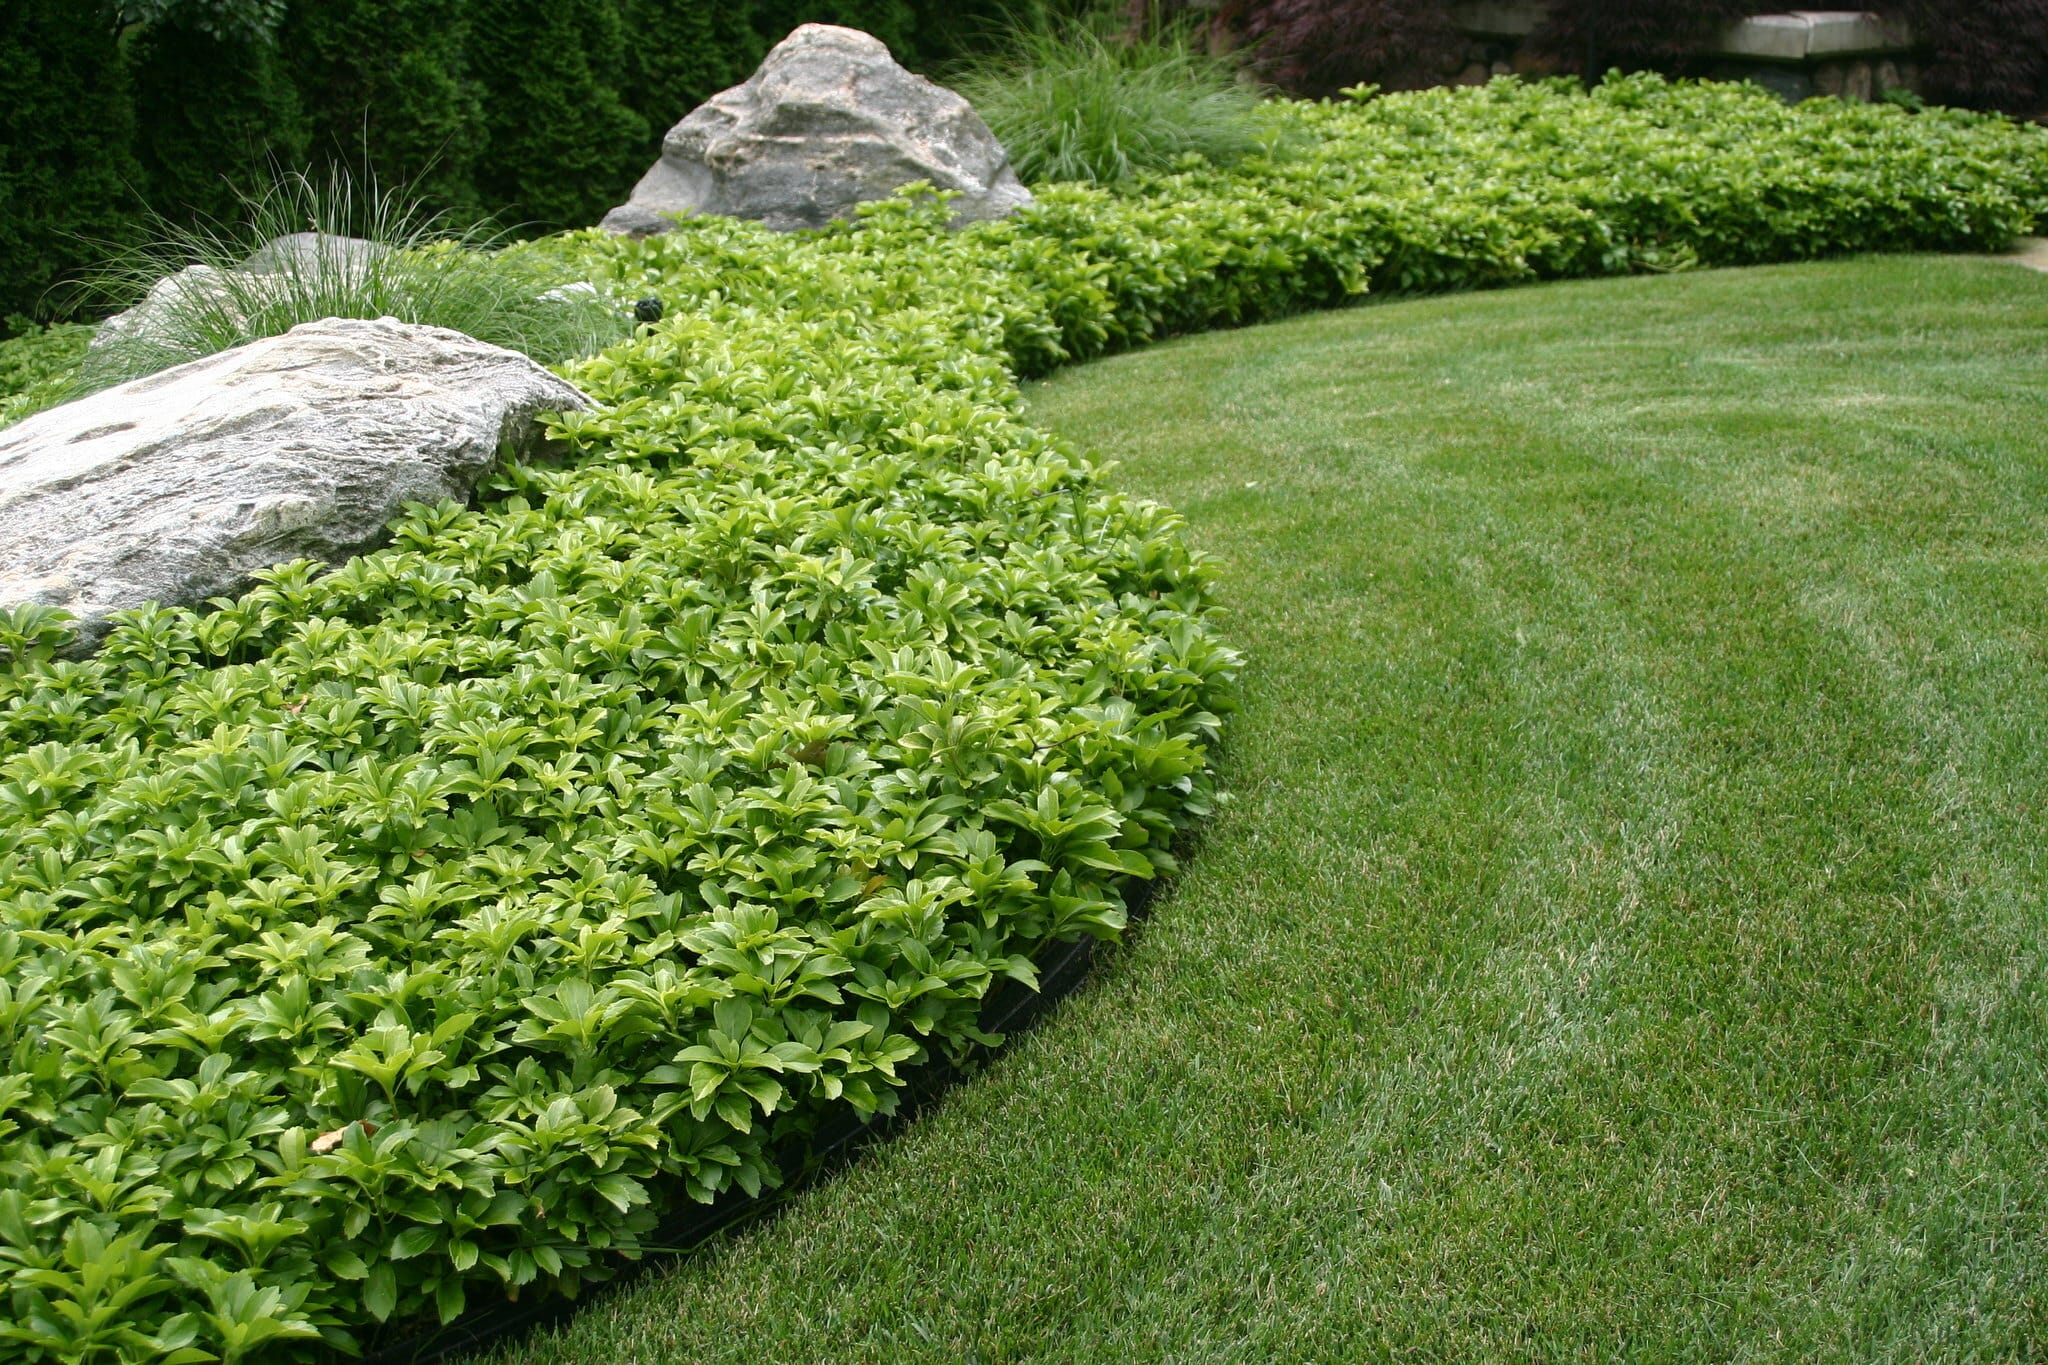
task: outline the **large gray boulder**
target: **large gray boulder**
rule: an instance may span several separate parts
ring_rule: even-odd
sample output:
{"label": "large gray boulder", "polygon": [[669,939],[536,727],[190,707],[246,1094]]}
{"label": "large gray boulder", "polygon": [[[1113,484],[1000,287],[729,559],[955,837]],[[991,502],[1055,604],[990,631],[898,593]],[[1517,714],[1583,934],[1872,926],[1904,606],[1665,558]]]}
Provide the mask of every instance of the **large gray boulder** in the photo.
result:
{"label": "large gray boulder", "polygon": [[883,43],[862,31],[807,23],[772,50],[752,78],[709,99],[667,133],[660,159],[636,186],[628,202],[607,214],[601,225],[615,232],[642,237],[671,229],[670,214],[713,214],[752,219],[779,230],[821,227],[858,203],[886,197],[905,184],[921,180],[961,195],[953,203],[956,223],[1001,217],[1032,201],[1002,147],[967,100],[897,65]]}
{"label": "large gray boulder", "polygon": [[385,320],[322,320],[67,403],[0,431],[0,604],[43,603],[80,616],[88,643],[104,634],[106,614],[147,604],[190,605],[242,588],[258,570],[303,556],[333,562],[376,544],[404,502],[464,498],[504,450],[530,450],[539,435],[538,413],[587,407],[584,395],[525,356],[446,330]]}

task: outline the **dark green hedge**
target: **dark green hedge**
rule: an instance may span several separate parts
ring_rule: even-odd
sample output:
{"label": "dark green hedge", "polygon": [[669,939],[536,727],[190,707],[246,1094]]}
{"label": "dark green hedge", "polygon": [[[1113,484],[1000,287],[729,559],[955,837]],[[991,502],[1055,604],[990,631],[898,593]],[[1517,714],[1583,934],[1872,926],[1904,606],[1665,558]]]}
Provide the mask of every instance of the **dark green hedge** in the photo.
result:
{"label": "dark green hedge", "polygon": [[475,178],[486,144],[484,89],[474,77],[470,41],[473,18],[468,0],[322,0],[290,10],[277,42],[307,113],[308,149],[314,159],[347,167],[359,180],[373,172],[385,179],[415,185],[439,206],[468,214],[482,208]]}
{"label": "dark green hedge", "polygon": [[239,192],[264,180],[271,166],[301,164],[307,149],[307,121],[278,44],[251,36],[218,37],[174,21],[135,35],[123,46],[132,77],[136,120],[136,151],[150,208],[179,220],[233,218],[239,205]]}
{"label": "dark green hedge", "polygon": [[125,76],[110,32],[78,22],[77,5],[63,0],[12,0],[0,5],[0,318],[48,309],[45,289],[81,261],[77,237],[118,238],[132,221],[138,203],[131,187],[140,179],[133,155],[133,111]]}
{"label": "dark green hedge", "polygon": [[313,0],[291,0],[275,33],[214,35],[180,20],[123,28],[108,0],[7,0],[0,4],[0,315],[63,316],[68,296],[50,287],[92,265],[110,241],[140,232],[144,206],[182,221],[233,215],[241,193],[285,168],[341,166],[388,184],[414,184],[437,209],[545,228],[588,224],[621,198],[652,159],[665,130],[706,97],[746,77],[771,44],[803,21],[845,23],[880,35],[909,66],[929,70],[985,36],[1005,12],[1000,0]]}

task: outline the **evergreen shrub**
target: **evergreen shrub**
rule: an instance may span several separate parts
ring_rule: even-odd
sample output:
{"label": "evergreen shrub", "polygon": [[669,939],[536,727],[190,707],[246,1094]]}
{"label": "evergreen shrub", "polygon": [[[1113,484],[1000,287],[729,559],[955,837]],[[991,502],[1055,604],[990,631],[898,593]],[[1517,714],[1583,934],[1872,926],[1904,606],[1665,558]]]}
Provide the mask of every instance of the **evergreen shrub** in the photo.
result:
{"label": "evergreen shrub", "polygon": [[645,124],[646,134],[636,150],[632,169],[643,172],[658,156],[662,136],[691,110],[711,96],[746,79],[759,64],[771,40],[758,29],[748,6],[712,0],[624,0],[626,51],[621,96]]}
{"label": "evergreen shrub", "polygon": [[1974,115],[1819,102],[1791,109],[1753,90],[1628,77],[1593,90],[1511,83],[1285,109],[1300,141],[1292,157],[1139,176],[1115,187],[1051,185],[1015,217],[947,233],[945,205],[908,193],[816,235],[704,217],[643,242],[587,231],[532,245],[617,298],[661,297],[667,318],[567,371],[597,402],[554,424],[568,461],[504,469],[474,503],[409,508],[387,548],[332,569],[291,563],[209,609],[134,612],[90,659],[61,658],[68,628],[47,608],[0,612],[0,1058],[0,1341],[29,1362],[311,1358],[318,1348],[370,1346],[493,1295],[563,1293],[610,1272],[679,1203],[771,1188],[827,1117],[887,1113],[907,1067],[979,1044],[978,1003],[1053,941],[1120,933],[1128,885],[1171,870],[1176,836],[1214,804],[1209,764],[1238,663],[1216,632],[1210,572],[1168,511],[1112,492],[1083,454],[1025,424],[1014,376],[1172,332],[1250,321],[1365,294],[1889,249],[1996,247],[2048,213],[2048,133]]}
{"label": "evergreen shrub", "polygon": [[620,199],[646,165],[641,159],[649,137],[648,123],[621,98],[620,89],[628,71],[625,37],[616,0],[470,0],[472,32],[470,61],[483,87],[487,153],[477,165],[476,182],[480,197],[506,221],[556,228],[594,223]]}
{"label": "evergreen shrub", "polygon": [[50,287],[93,260],[95,244],[122,241],[139,204],[133,190],[141,175],[132,154],[133,118],[125,74],[111,26],[81,21],[78,5],[70,0],[11,0],[0,8],[0,316],[47,316],[66,302],[50,296]]}
{"label": "evergreen shrub", "polygon": [[291,6],[276,38],[307,121],[308,159],[318,180],[328,167],[340,168],[357,182],[408,186],[433,207],[473,218],[484,210],[474,180],[486,143],[482,87],[472,71],[470,0],[321,0]]}
{"label": "evergreen shrub", "polygon": [[244,197],[270,181],[281,170],[303,163],[309,136],[298,98],[282,55],[272,38],[235,31],[215,35],[193,22],[172,18],[128,39],[127,50],[135,100],[136,148],[146,200],[152,212],[184,220],[226,220],[234,215]]}

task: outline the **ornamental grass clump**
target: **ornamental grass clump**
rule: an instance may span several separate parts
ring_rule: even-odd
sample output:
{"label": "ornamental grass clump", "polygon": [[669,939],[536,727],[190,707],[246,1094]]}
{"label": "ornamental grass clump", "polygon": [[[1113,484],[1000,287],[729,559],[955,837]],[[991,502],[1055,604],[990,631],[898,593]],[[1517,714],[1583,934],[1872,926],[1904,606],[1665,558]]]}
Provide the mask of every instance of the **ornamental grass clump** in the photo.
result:
{"label": "ornamental grass clump", "polygon": [[1007,50],[961,76],[955,83],[1004,145],[1020,177],[1028,183],[1081,180],[1112,184],[1144,171],[1170,168],[1192,156],[1225,167],[1269,144],[1271,128],[1260,118],[1261,92],[1239,80],[1236,65],[1195,48],[1182,30],[1145,35],[1107,35],[1089,22],[1069,21],[1031,26],[1013,37]]}
{"label": "ornamental grass clump", "polygon": [[145,301],[106,327],[78,370],[80,388],[89,392],[325,318],[382,318],[446,328],[553,363],[593,352],[626,333],[629,316],[620,306],[549,267],[541,257],[484,227],[457,227],[444,216],[427,212],[400,190],[358,186],[342,171],[323,181],[291,173],[247,200],[238,222],[190,227],[161,219],[153,240],[119,254],[84,286],[86,295],[104,302]]}

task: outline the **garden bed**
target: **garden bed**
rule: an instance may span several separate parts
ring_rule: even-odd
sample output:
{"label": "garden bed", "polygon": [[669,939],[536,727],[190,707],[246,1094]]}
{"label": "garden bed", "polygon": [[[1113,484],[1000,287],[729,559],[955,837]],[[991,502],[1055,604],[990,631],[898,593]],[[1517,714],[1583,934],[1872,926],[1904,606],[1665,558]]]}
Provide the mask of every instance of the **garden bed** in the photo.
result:
{"label": "garden bed", "polygon": [[1017,218],[947,234],[944,207],[901,198],[816,237],[705,220],[644,244],[579,233],[548,247],[619,297],[661,296],[669,319],[569,371],[598,406],[559,421],[567,465],[506,469],[471,507],[417,507],[394,527],[392,547],[327,572],[301,562],[211,610],[136,613],[86,662],[56,660],[64,623],[30,608],[0,618],[0,1044],[0,1255],[14,1311],[4,1330],[28,1359],[173,1359],[358,1349],[376,1323],[459,1319],[474,1295],[571,1293],[644,1247],[676,1209],[782,1180],[777,1153],[897,1107],[908,1068],[982,1045],[982,1001],[1050,945],[1121,932],[1127,887],[1173,869],[1172,842],[1212,807],[1211,753],[1234,695],[1235,656],[1217,634],[1209,570],[1166,510],[1110,491],[1083,455],[1024,420],[1015,376],[1161,336],[1397,291],[1905,248],[1992,249],[2033,228],[2048,203],[2048,138],[1989,118],[1834,105],[1787,109],[1757,91],[1624,79],[1587,94],[1511,84],[1275,112],[1276,155],[1098,189],[1050,186]]}

